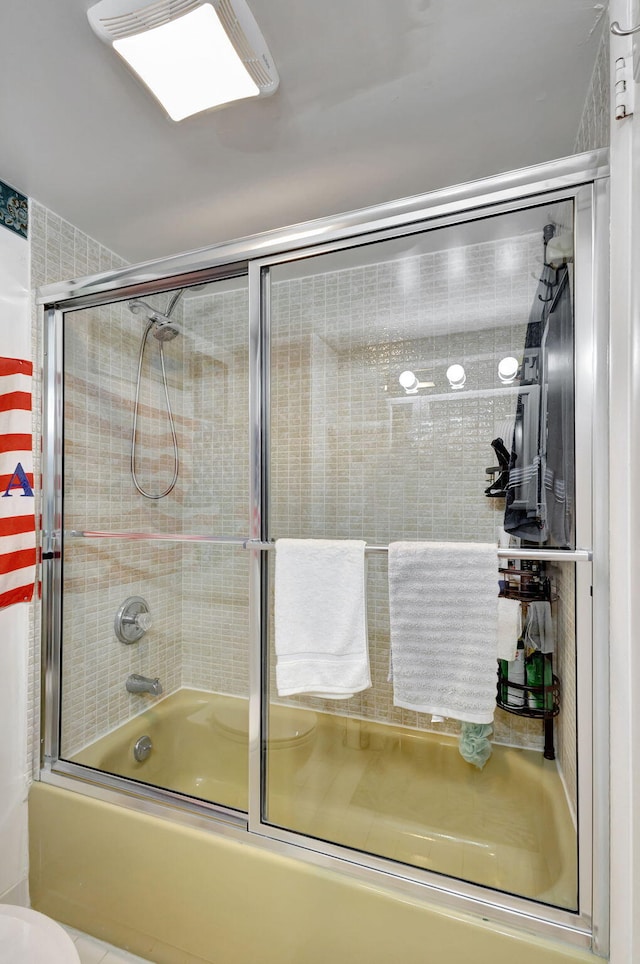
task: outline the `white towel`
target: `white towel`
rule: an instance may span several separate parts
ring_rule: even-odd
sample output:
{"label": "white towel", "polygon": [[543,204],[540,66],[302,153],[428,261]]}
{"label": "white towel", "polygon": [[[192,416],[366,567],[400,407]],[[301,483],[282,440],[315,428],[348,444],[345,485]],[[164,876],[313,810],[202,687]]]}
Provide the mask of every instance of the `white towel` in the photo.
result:
{"label": "white towel", "polygon": [[395,705],[414,710],[444,716],[471,723],[490,723],[493,719],[496,695],[497,607],[497,558],[495,546],[486,544],[428,543],[392,543],[389,548],[389,587],[392,669]]}
{"label": "white towel", "polygon": [[531,601],[527,607],[527,614],[524,625],[523,638],[527,655],[536,650],[546,654],[553,653],[555,649],[555,635],[550,602],[546,601]]}
{"label": "white towel", "polygon": [[275,621],[276,679],[278,694],[282,696],[304,693],[325,698],[347,698],[371,686],[368,651],[365,596],[365,542],[357,540],[298,540],[282,539],[276,541]]}
{"label": "white towel", "polygon": [[521,603],[517,600],[504,597],[498,597],[497,658],[511,662],[515,660],[516,656],[517,642],[521,632]]}

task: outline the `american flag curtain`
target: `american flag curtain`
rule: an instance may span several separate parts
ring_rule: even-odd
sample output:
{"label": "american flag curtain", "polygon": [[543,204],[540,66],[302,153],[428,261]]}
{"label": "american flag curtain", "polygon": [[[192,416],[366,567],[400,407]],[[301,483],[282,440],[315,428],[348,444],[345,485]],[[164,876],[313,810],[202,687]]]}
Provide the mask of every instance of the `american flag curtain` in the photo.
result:
{"label": "american flag curtain", "polygon": [[33,598],[36,558],[31,409],[32,405],[32,363],[25,360],[0,357],[0,608],[18,602],[28,602]]}

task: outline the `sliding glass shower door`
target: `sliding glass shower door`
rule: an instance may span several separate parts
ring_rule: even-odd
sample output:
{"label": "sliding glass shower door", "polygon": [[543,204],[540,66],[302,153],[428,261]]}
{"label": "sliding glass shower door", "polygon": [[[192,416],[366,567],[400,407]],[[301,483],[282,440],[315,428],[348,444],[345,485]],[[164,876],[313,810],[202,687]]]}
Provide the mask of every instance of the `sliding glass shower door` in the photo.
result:
{"label": "sliding glass shower door", "polygon": [[[310,257],[278,259],[269,269],[270,376],[269,535],[277,547],[269,553],[269,651],[263,820],[269,826],[570,909],[577,908],[576,576],[576,527],[588,539],[575,494],[573,202],[565,201]],[[356,659],[361,661],[352,693],[346,692]]]}
{"label": "sliding glass shower door", "polygon": [[239,810],[247,811],[248,683],[248,555],[243,546],[249,524],[249,477],[247,276],[66,312],[64,324],[64,520],[60,754],[63,759]]}
{"label": "sliding glass shower door", "polygon": [[593,531],[604,532],[592,486],[600,471],[591,449],[599,444],[594,364],[602,364],[595,317],[593,185],[580,178],[486,195],[408,210],[408,201],[378,212],[226,246],[85,283],[46,302],[44,622],[46,725],[43,779],[68,782],[185,819],[208,817],[235,840],[403,889],[418,898],[437,893],[458,909],[489,908],[502,921],[526,914],[584,938],[591,925],[594,851],[602,867],[604,808],[594,792],[594,766],[603,779],[603,734],[593,717],[594,693],[607,672],[604,657],[606,573],[592,580]]}

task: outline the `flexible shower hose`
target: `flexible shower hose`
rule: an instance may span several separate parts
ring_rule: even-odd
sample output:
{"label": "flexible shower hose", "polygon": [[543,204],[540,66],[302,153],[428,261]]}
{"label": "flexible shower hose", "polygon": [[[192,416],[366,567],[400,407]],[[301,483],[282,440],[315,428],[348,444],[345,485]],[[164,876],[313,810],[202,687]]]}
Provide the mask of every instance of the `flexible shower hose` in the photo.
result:
{"label": "flexible shower hose", "polygon": [[154,325],[154,321],[149,321],[147,325],[141,341],[138,364],[133,420],[131,451],[131,473],[133,482],[138,492],[147,499],[156,500],[162,499],[170,493],[176,485],[179,469],[179,454],[174,422],[169,396],[167,382],[162,341],[158,341],[159,347],[162,376],[166,404],[174,451],[174,471],[172,481],[166,489],[159,494],[152,494],[146,491],[139,483],[136,471],[136,440],[142,367],[148,335]]}

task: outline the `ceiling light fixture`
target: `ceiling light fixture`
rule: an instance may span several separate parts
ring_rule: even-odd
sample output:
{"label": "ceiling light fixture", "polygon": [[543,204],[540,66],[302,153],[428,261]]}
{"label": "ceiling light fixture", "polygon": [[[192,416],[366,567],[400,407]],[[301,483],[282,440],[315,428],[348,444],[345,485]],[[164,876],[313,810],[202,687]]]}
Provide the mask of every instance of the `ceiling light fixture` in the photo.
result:
{"label": "ceiling light fixture", "polygon": [[199,112],[241,99],[270,95],[278,88],[279,78],[266,44],[245,0],[158,0],[143,5],[137,0],[101,0],[87,11],[89,22],[100,39],[112,46],[157,98],[172,119],[178,121]]}

